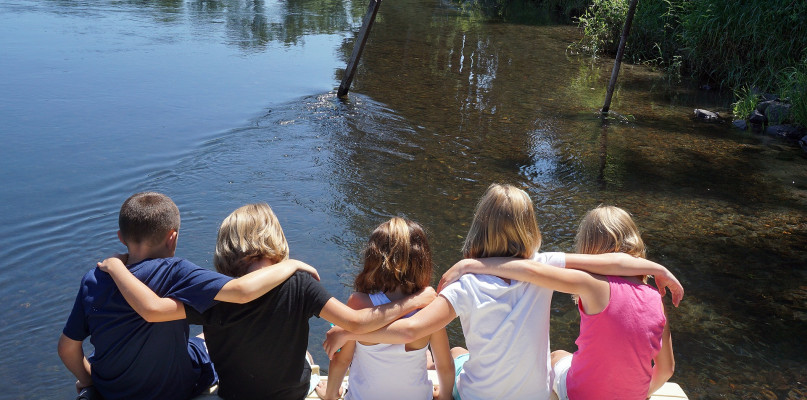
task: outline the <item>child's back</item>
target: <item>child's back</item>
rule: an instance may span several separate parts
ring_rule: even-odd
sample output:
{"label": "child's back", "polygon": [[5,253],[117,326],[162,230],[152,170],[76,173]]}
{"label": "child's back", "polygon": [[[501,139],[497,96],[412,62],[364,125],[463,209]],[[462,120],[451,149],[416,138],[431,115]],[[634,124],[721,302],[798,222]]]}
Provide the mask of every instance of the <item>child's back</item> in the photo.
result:
{"label": "child's back", "polygon": [[[188,399],[215,382],[216,376],[201,340],[189,340],[189,328],[185,320],[161,323],[148,323],[129,305],[110,275],[96,267],[84,276],[72,310],[59,341],[58,353],[68,369],[78,378],[77,389],[93,385],[105,399]],[[118,237],[127,247],[131,264],[127,269],[161,297],[171,297],[201,311],[211,307],[218,292],[231,278],[210,271],[178,258],[174,258],[180,222],[178,207],[167,196],[152,192],[143,192],[130,196],[120,209]],[[89,336],[95,352],[87,359],[83,356],[82,342]]]}
{"label": "child's back", "polygon": [[[183,320],[159,323],[147,323],[128,304],[109,275],[96,267],[85,275],[73,309],[63,331],[70,339],[81,341],[89,335],[95,351],[89,359],[92,366],[92,379],[95,386],[106,399],[161,398],[186,399],[200,392],[199,382],[214,383],[214,372],[208,369],[209,378],[200,380],[200,364],[206,361],[207,355],[202,351],[198,351],[196,343],[189,343],[189,330],[187,322]],[[170,296],[202,310],[210,307],[217,292],[229,279],[178,258],[147,259],[130,267],[132,273],[162,297]]]}
{"label": "child's back", "polygon": [[[425,343],[420,348],[408,350],[408,344],[363,344],[356,341],[356,347],[354,351],[349,378],[349,385],[350,389],[345,397],[346,400],[395,399],[427,399],[433,396],[433,384],[428,378],[425,361],[428,347]],[[390,299],[383,293],[376,293],[368,295],[374,306],[389,303]]]}
{"label": "child's back", "polygon": [[642,283],[635,279],[609,276],[610,298],[608,306],[600,313],[593,315],[587,315],[579,302],[581,320],[580,327],[580,334],[576,341],[578,350],[575,354],[566,379],[568,397],[572,399],[600,398],[605,399],[642,399],[647,396],[652,374],[652,365],[650,361],[654,359],[662,346],[662,334],[666,321],[660,296],[656,289]]}
{"label": "child's back", "polygon": [[[460,318],[467,347],[471,357],[463,366],[457,381],[458,391],[464,399],[508,398],[513,399],[548,398],[550,393],[549,370],[549,312],[553,290],[513,280],[509,282],[495,276],[467,274],[441,291],[440,295],[446,297]],[[535,260],[563,268],[563,253],[544,253],[536,255]]]}
{"label": "child's back", "polygon": [[320,312],[331,296],[309,273],[297,272],[290,278],[268,293],[252,302],[244,304],[221,303],[202,314],[186,307],[188,322],[204,325],[205,338],[212,358],[220,377],[218,393],[222,398],[259,399],[301,399],[308,393],[311,370],[305,359],[309,333],[309,319]]}
{"label": "child's back", "polygon": [[[329,367],[330,378],[327,385],[320,385],[316,391],[322,399],[337,399],[343,378],[349,365],[350,371],[346,400],[369,400],[376,399],[405,400],[448,399],[453,387],[453,369],[447,335],[444,328],[433,333],[405,343],[391,344],[358,341],[346,343],[332,360]],[[356,292],[351,295],[348,305],[358,309],[379,306],[401,298],[429,286],[433,268],[430,248],[424,229],[418,224],[400,217],[395,217],[377,226],[371,235],[363,254],[364,266],[355,279],[354,286]],[[430,344],[438,375],[439,387],[436,392],[427,374],[426,353]],[[410,317],[416,312],[412,312],[401,319]]]}

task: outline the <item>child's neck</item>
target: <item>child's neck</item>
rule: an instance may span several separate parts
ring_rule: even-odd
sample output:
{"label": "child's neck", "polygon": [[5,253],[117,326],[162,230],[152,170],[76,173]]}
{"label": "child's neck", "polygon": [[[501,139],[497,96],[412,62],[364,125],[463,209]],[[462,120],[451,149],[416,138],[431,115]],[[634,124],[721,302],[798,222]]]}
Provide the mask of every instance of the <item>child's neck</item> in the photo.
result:
{"label": "child's neck", "polygon": [[253,262],[247,269],[247,273],[250,273],[262,268],[270,266],[276,264],[275,262],[267,258],[263,258]]}
{"label": "child's neck", "polygon": [[150,258],[169,258],[174,256],[174,252],[169,251],[166,249],[155,249],[148,246],[144,246],[128,246],[129,256],[128,255],[127,265],[131,265]]}
{"label": "child's neck", "polygon": [[388,299],[392,300],[390,301],[395,301],[405,297],[409,295],[403,293],[403,292],[400,286],[397,286],[395,290],[391,291],[384,292]]}

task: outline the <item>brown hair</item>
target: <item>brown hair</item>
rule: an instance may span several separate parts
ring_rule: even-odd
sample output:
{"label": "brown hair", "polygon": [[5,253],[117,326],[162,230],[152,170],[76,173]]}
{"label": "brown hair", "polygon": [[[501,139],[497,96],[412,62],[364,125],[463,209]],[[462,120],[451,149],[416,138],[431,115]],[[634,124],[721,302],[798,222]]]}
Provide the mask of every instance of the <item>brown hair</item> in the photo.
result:
{"label": "brown hair", "polygon": [[261,259],[266,258],[276,263],[287,259],[289,255],[289,246],[279,222],[269,205],[265,203],[243,205],[224,219],[218,231],[217,242],[213,261],[217,271],[225,275],[238,277],[246,274],[251,263]]}
{"label": "brown hair", "polygon": [[498,257],[508,257],[531,258],[541,245],[541,234],[536,221],[532,201],[526,192],[511,185],[491,184],[477,205],[475,215],[462,249],[463,256],[467,258]]}
{"label": "brown hair", "polygon": [[429,285],[432,273],[432,259],[431,252],[424,229],[415,222],[398,217],[394,217],[378,226],[371,235],[363,254],[364,260],[364,268],[355,278],[354,287],[357,292],[369,293],[394,291],[399,286],[404,294],[412,294]]}
{"label": "brown hair", "polygon": [[178,231],[180,226],[179,210],[173,201],[166,195],[155,192],[140,192],[129,197],[122,205],[119,214],[119,229],[124,240],[139,243],[147,241],[151,244],[156,244],[165,239],[166,235],[173,230]]}
{"label": "brown hair", "polygon": [[[618,252],[626,253],[636,257],[645,258],[646,248],[636,225],[629,214],[623,209],[613,206],[600,205],[586,214],[581,222],[575,240],[577,253],[592,254],[598,254]],[[647,277],[641,277],[645,282]]]}

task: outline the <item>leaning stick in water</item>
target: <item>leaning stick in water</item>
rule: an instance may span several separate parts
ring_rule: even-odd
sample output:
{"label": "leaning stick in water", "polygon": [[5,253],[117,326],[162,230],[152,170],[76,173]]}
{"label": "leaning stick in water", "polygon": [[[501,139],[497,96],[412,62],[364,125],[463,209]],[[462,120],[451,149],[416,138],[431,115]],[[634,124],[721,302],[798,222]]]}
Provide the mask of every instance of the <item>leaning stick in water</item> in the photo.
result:
{"label": "leaning stick in water", "polygon": [[363,24],[359,33],[353,49],[351,57],[347,65],[344,76],[337,93],[338,97],[346,97],[349,90],[358,65],[359,60],[369,36],[369,34],[381,4],[381,0],[370,0],[367,12],[363,20]]}
{"label": "leaning stick in water", "polygon": [[601,111],[602,114],[607,114],[610,108],[611,101],[617,78],[620,69],[626,43],[628,37],[638,1],[639,0],[631,0],[623,29],[610,80],[606,95],[605,101]]}

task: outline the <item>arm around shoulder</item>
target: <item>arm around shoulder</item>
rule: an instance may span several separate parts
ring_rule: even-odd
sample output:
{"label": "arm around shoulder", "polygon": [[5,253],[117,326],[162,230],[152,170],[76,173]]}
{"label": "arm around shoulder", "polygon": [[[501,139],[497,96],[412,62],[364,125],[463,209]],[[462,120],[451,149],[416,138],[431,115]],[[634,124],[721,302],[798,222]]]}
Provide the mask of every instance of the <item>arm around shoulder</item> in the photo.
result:
{"label": "arm around shoulder", "polygon": [[327,302],[320,312],[321,317],[353,333],[366,333],[380,328],[410,312],[429,305],[436,296],[434,289],[430,287],[426,287],[416,294],[382,305],[355,310],[332,298]]}
{"label": "arm around shoulder", "polygon": [[214,298],[219,301],[242,304],[257,299],[273,289],[285,281],[294,274],[298,270],[306,272],[312,275],[315,279],[319,280],[319,276],[316,270],[311,266],[299,260],[288,259],[278,263],[261,267],[254,271],[226,283]]}
{"label": "arm around shoulder", "polygon": [[592,254],[565,254],[566,268],[577,269],[601,275],[624,276],[653,275],[660,294],[665,295],[668,287],[671,292],[673,304],[677,307],[684,295],[684,289],[678,280],[667,268],[662,265],[646,259],[629,255],[624,253]]}
{"label": "arm around shoulder", "polygon": [[184,304],[176,299],[159,297],[153,290],[134,276],[119,258],[113,257],[98,263],[98,267],[111,276],[127,302],[146,322],[163,322],[184,319],[185,315]]}
{"label": "arm around shoulder", "polygon": [[331,359],[337,350],[349,340],[359,340],[377,343],[398,344],[408,343],[429,335],[445,326],[456,317],[453,307],[445,297],[439,296],[432,303],[411,317],[398,320],[378,330],[362,334],[352,333],[340,327],[335,327],[328,331],[323,346]]}

